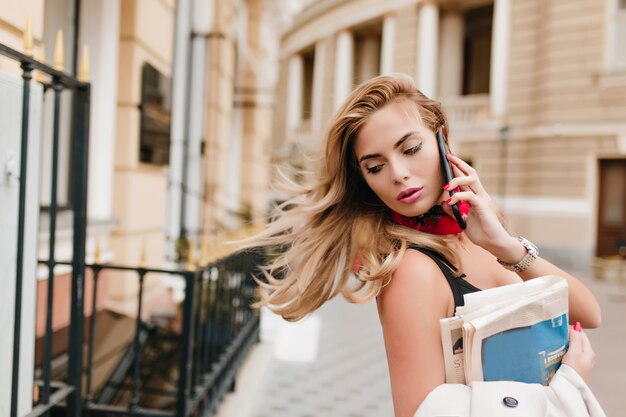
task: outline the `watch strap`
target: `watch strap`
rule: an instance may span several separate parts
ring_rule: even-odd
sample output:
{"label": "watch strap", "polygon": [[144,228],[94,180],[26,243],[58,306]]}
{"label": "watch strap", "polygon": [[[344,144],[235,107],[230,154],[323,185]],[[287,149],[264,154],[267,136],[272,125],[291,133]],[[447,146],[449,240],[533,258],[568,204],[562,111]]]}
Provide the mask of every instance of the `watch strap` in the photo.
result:
{"label": "watch strap", "polygon": [[523,271],[531,265],[538,256],[538,250],[536,246],[526,239],[520,236],[515,238],[526,248],[527,252],[525,256],[516,264],[511,264],[503,261],[497,258],[498,263],[507,269],[514,271],[518,273]]}

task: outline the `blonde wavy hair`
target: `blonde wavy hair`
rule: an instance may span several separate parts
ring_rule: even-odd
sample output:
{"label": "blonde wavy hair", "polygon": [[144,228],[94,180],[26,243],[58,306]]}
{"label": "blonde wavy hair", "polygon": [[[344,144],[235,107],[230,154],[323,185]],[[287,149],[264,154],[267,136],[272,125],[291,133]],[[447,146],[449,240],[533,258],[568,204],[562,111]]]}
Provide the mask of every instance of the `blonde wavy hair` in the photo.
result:
{"label": "blonde wavy hair", "polygon": [[[389,210],[367,185],[359,169],[353,147],[359,131],[373,113],[391,103],[400,103],[408,112],[420,117],[433,132],[442,127],[446,138],[448,129],[447,120],[439,102],[428,98],[418,90],[410,77],[404,75],[376,76],[357,87],[336,114],[325,137],[325,150],[319,172],[313,184],[306,186],[293,186],[291,190],[293,197],[277,207],[272,220],[264,231],[245,242],[246,246],[269,247],[274,254],[268,264],[262,268],[265,279],[256,279],[260,287],[261,300],[255,306],[266,306],[289,321],[297,321],[315,310],[328,300],[340,293],[350,302],[363,303],[377,296],[399,265],[409,242],[436,250],[458,266],[458,256],[446,243],[446,238],[418,231],[393,223],[390,219]],[[356,280],[350,278],[356,259],[359,264]]]}

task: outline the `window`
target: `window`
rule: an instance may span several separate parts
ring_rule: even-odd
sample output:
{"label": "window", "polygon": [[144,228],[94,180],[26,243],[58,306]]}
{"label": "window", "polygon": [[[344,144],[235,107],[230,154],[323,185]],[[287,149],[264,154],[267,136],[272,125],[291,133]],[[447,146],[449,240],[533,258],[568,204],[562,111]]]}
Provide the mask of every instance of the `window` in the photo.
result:
{"label": "window", "polygon": [[382,43],[382,22],[376,22],[375,24],[371,24],[362,28],[355,29],[354,34],[354,67],[353,81],[355,85],[360,84],[379,74],[380,72],[381,47]]}
{"label": "window", "polygon": [[303,70],[302,109],[302,115],[301,119],[303,122],[310,121],[312,112],[313,88],[314,71],[315,61],[315,50],[314,48],[302,53],[303,66]]}
{"label": "window", "polygon": [[165,165],[169,163],[171,109],[170,100],[171,87],[170,80],[149,64],[143,65],[142,74],[141,120],[140,135],[140,161],[142,162],[160,165]]}
{"label": "window", "polygon": [[489,5],[468,10],[465,14],[464,64],[463,73],[463,94],[465,95],[489,93],[491,50],[491,44],[493,13],[493,5]]}

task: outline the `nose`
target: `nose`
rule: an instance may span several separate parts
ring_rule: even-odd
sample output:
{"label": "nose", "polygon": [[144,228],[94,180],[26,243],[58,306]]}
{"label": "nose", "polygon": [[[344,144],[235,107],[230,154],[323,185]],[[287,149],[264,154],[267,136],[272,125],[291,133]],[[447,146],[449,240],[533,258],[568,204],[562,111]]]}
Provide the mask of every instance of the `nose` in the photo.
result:
{"label": "nose", "polygon": [[390,162],[391,167],[391,171],[392,179],[395,184],[400,184],[406,181],[409,177],[409,172],[407,167],[403,164],[399,162]]}

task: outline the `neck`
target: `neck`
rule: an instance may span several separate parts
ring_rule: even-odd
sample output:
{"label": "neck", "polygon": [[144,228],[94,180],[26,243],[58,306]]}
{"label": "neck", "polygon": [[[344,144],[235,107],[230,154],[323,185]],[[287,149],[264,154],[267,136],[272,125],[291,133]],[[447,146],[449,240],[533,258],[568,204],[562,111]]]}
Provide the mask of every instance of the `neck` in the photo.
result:
{"label": "neck", "polygon": [[397,223],[408,227],[428,233],[439,235],[457,235],[462,233],[462,230],[454,218],[453,218],[443,211],[442,205],[434,205],[428,212],[416,217],[406,217],[396,212],[392,211],[391,216],[392,220]]}

